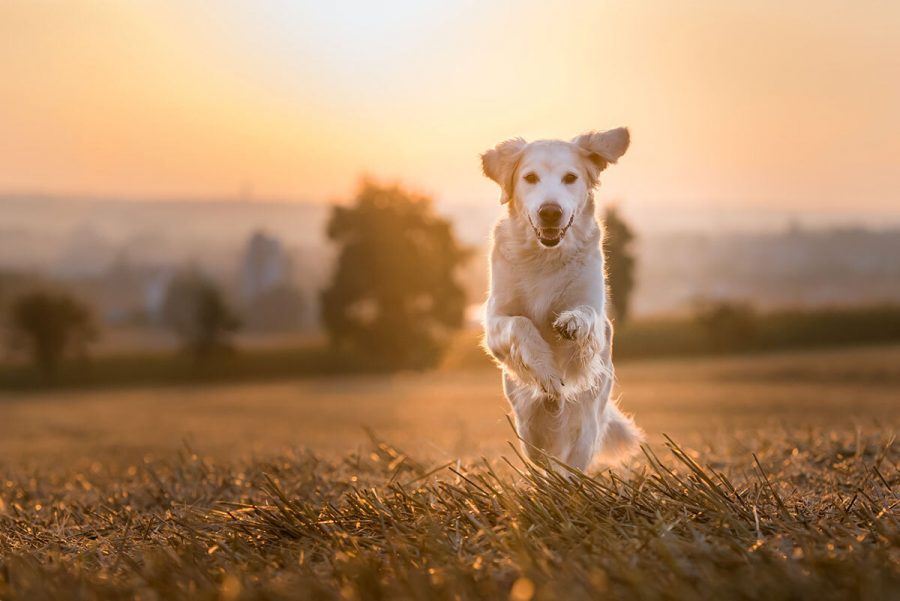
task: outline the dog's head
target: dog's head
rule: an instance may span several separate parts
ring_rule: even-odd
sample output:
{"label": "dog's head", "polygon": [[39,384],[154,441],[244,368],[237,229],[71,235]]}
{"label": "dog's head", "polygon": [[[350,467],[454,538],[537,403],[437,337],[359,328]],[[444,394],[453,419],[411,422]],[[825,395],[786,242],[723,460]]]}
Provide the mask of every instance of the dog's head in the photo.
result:
{"label": "dog's head", "polygon": [[481,156],[484,174],[501,186],[501,203],[512,201],[511,211],[525,218],[543,248],[551,248],[559,246],[569,229],[588,201],[602,171],[611,163],[615,163],[628,149],[630,137],[626,127],[602,132],[593,132],[579,136],[568,142],[560,140],[545,140],[528,143],[520,138],[504,141]]}

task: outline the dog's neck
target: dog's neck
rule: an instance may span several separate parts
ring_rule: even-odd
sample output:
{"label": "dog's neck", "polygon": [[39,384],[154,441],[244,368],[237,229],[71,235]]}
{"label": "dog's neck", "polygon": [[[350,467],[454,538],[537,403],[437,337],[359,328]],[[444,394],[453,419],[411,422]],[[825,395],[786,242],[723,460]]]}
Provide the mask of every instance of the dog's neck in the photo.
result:
{"label": "dog's neck", "polygon": [[602,233],[596,218],[593,193],[589,193],[586,201],[576,215],[563,243],[558,247],[548,249],[541,246],[526,215],[515,198],[509,200],[508,217],[504,219],[506,223],[502,224],[506,243],[502,245],[501,251],[511,263],[516,264],[539,262],[551,267],[557,267],[577,259],[585,254],[599,249]]}

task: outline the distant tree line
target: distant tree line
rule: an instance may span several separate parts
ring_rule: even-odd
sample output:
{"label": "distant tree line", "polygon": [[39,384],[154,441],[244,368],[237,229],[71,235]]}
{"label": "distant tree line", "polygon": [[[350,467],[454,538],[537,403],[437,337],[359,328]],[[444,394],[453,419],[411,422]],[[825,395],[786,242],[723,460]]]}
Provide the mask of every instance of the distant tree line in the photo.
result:
{"label": "distant tree line", "polygon": [[22,295],[13,302],[9,310],[8,344],[11,349],[21,352],[30,357],[37,369],[49,377],[55,374],[62,360],[69,355],[82,359],[86,358],[87,345],[97,337],[97,329],[93,315],[89,307],[71,294],[55,289],[38,289]]}
{"label": "distant tree line", "polygon": [[[321,293],[321,316],[335,353],[352,354],[377,368],[423,368],[435,365],[445,352],[455,332],[463,325],[467,300],[458,275],[473,253],[457,240],[450,222],[434,213],[432,199],[398,187],[364,182],[350,203],[333,207],[326,234],[340,249],[330,284]],[[10,310],[10,348],[27,353],[41,372],[52,375],[66,356],[85,357],[87,345],[97,337],[96,322],[89,306],[71,294],[58,290],[39,290],[19,297]],[[160,313],[160,323],[177,337],[185,351],[199,363],[233,349],[232,338],[242,323],[220,287],[201,270],[191,267],[176,272],[168,282]],[[612,311],[618,323],[626,321],[634,281],[634,233],[613,206],[605,210],[605,245]],[[243,281],[246,290],[256,290],[274,277],[269,271],[286,269],[285,265],[268,260],[281,253],[277,241],[258,233],[252,238]],[[303,299],[278,287],[265,303],[253,305],[256,311],[284,312]],[[265,323],[264,316],[250,316],[256,322]]]}

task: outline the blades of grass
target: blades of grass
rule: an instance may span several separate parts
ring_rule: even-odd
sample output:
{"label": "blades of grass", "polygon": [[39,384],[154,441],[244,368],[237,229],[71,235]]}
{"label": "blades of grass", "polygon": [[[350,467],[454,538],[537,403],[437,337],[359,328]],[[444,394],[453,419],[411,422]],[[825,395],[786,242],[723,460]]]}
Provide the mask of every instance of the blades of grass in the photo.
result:
{"label": "blades of grass", "polygon": [[752,456],[754,460],[759,476],[772,496],[784,520],[789,522],[793,521],[790,513],[779,495],[769,480],[756,454],[754,452]]}

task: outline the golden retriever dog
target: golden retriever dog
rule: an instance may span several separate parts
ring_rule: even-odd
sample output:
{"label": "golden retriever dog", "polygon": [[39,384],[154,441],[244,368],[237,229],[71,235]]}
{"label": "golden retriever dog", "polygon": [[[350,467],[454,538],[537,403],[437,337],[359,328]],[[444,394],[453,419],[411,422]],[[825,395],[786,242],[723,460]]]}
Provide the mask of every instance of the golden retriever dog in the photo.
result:
{"label": "golden retriever dog", "polygon": [[[572,141],[544,140],[528,143],[520,138],[505,141],[481,155],[484,174],[501,186],[501,203],[508,204],[508,214],[494,226],[490,259],[490,291],[484,318],[485,347],[502,368],[503,390],[513,409],[516,428],[528,457],[545,465],[544,453],[580,470],[586,470],[596,458],[612,462],[635,452],[644,436],[610,397],[615,377],[611,360],[612,325],[607,316],[607,291],[602,244],[603,231],[596,218],[593,194],[601,172],[625,153],[631,140],[627,128],[578,135]],[[554,470],[565,471],[554,463]]]}

